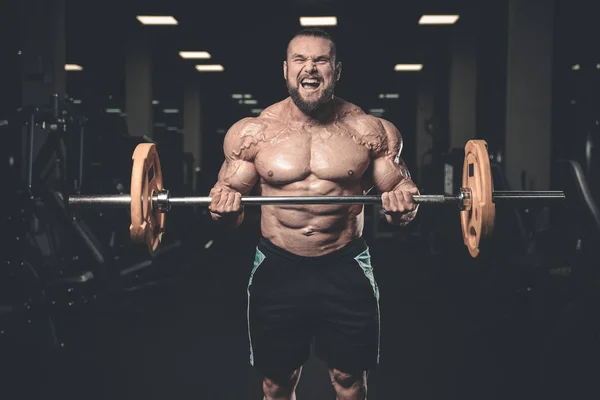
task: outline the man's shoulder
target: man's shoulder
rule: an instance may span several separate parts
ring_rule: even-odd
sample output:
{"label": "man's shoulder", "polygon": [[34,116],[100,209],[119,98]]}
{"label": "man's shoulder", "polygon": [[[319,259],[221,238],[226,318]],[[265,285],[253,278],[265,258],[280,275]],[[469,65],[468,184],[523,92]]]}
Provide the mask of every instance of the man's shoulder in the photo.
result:
{"label": "man's shoulder", "polygon": [[355,104],[337,97],[338,105],[338,119],[355,127],[361,126],[367,128],[367,132],[379,131],[383,132],[384,127],[380,118],[367,113],[359,106]]}
{"label": "man's shoulder", "polygon": [[239,120],[232,125],[228,133],[247,135],[256,135],[264,132],[266,128],[280,121],[280,117],[282,113],[282,106],[283,100],[267,107],[261,111],[259,115],[252,117],[245,117]]}
{"label": "man's shoulder", "polygon": [[368,116],[361,107],[355,104],[343,99],[339,97],[335,97],[335,106],[338,117],[338,119],[343,120],[351,120]]}
{"label": "man's shoulder", "polygon": [[340,99],[341,103],[339,107],[338,119],[362,136],[363,135],[378,137],[385,137],[389,122],[384,120],[381,118],[367,113],[360,107],[352,103]]}
{"label": "man's shoulder", "polygon": [[239,120],[232,125],[225,136],[224,143],[226,152],[232,152],[238,157],[249,159],[253,158],[257,151],[260,143],[267,141],[281,122],[281,101],[262,110],[259,115],[251,117],[245,117]]}
{"label": "man's shoulder", "polygon": [[244,117],[233,124],[229,129],[226,136],[228,138],[239,138],[244,136],[261,134],[259,133],[264,130],[265,126],[265,122],[259,117]]}
{"label": "man's shoulder", "polygon": [[363,142],[368,143],[369,147],[377,153],[391,149],[396,149],[399,145],[401,148],[402,139],[398,130],[394,124],[386,119],[365,113],[360,107],[348,102],[343,102],[341,109],[340,120],[344,122]]}

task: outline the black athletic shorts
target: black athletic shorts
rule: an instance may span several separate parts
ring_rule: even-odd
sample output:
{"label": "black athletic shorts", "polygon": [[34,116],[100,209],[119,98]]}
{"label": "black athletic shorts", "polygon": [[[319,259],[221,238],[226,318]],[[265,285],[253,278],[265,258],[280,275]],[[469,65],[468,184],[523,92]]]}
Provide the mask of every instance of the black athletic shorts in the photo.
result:
{"label": "black athletic shorts", "polygon": [[247,313],[250,354],[250,364],[266,375],[292,371],[303,365],[311,355],[311,351],[331,368],[350,373],[370,369],[379,363],[379,293],[371,263],[369,249],[363,239],[357,239],[338,250],[322,256],[304,257],[288,252],[262,237],[256,249],[254,264],[248,283],[248,304]]}

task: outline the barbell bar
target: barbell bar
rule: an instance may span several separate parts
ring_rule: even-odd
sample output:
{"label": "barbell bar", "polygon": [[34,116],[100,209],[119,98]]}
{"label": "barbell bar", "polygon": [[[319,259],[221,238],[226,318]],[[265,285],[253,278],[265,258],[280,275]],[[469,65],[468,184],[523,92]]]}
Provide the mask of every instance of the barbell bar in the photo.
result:
{"label": "barbell bar", "polygon": [[[242,205],[271,205],[294,204],[382,204],[381,195],[359,195],[357,196],[241,196]],[[495,203],[505,201],[513,201],[518,200],[523,202],[544,200],[551,201],[565,201],[565,194],[561,191],[494,191],[492,197]],[[195,196],[185,196],[171,197],[169,190],[164,190],[152,196],[153,207],[156,207],[163,211],[169,211],[174,206],[208,206],[211,202],[211,197]],[[130,207],[131,195],[121,194],[123,195],[80,195],[71,197],[69,204],[76,206],[87,206]],[[467,209],[466,203],[470,194],[464,187],[459,195],[413,195],[414,202],[418,204],[456,204],[462,209]]]}
{"label": "barbell bar", "polygon": [[[469,140],[465,146],[465,156],[463,165],[462,186],[457,195],[414,195],[413,200],[418,204],[456,204],[460,211],[463,240],[473,258],[479,255],[482,242],[492,235],[495,217],[495,204],[507,201],[545,203],[566,200],[565,193],[561,191],[494,191],[486,142],[482,140]],[[155,144],[145,143],[137,145],[132,157],[131,194],[109,195],[71,195],[68,200],[69,206],[129,207],[131,216],[130,235],[133,241],[145,243],[151,253],[158,247],[165,229],[165,215],[174,206],[209,206],[211,201],[211,197],[197,196],[171,197],[170,192],[163,187],[161,166]],[[241,205],[321,204],[381,204],[382,200],[380,195],[361,195],[357,196],[242,196]]]}

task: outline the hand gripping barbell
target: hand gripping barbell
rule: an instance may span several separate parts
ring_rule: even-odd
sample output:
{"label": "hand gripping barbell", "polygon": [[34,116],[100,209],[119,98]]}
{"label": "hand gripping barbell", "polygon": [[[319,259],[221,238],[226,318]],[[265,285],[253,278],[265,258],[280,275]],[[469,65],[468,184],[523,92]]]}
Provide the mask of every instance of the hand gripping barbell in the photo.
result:
{"label": "hand gripping barbell", "polygon": [[[479,255],[482,242],[491,236],[494,227],[495,213],[495,203],[502,201],[524,200],[537,202],[541,200],[552,201],[565,201],[564,191],[494,191],[486,142],[482,140],[471,140],[466,143],[462,179],[462,186],[458,195],[416,195],[412,197],[417,204],[456,204],[460,211],[463,240],[473,258]],[[129,206],[131,215],[130,235],[132,240],[146,244],[150,252],[156,250],[161,240],[165,227],[165,215],[173,206],[210,205],[211,197],[171,197],[169,191],[164,189],[160,161],[154,143],[138,144],[133,154],[133,160],[130,195],[70,195],[68,202],[70,206],[91,205],[125,207]],[[242,205],[311,204],[381,204],[381,195],[359,195],[357,196],[250,196],[241,198]]]}

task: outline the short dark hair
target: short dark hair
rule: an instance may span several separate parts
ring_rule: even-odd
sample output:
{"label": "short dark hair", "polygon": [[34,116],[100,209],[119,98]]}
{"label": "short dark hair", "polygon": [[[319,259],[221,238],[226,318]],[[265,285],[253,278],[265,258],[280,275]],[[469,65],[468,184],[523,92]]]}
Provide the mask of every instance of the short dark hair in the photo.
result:
{"label": "short dark hair", "polygon": [[307,28],[300,31],[293,35],[293,37],[289,40],[288,45],[286,51],[286,58],[289,51],[289,46],[292,40],[297,37],[302,36],[319,37],[327,40],[331,42],[331,48],[332,58],[335,59],[337,58],[337,49],[336,44],[334,40],[330,34],[324,30],[320,28],[312,27],[314,28]]}

